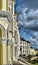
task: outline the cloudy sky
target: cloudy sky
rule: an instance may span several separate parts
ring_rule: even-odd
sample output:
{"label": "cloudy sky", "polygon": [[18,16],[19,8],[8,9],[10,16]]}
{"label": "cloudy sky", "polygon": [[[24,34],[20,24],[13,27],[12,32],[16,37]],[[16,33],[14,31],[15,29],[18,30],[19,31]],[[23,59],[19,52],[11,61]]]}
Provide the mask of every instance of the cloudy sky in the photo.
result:
{"label": "cloudy sky", "polygon": [[38,0],[16,0],[15,10],[18,16],[17,19],[18,17],[18,23],[19,21],[20,29],[19,27],[21,38],[22,36],[25,40],[29,40],[31,44],[32,47],[36,49],[38,49]]}

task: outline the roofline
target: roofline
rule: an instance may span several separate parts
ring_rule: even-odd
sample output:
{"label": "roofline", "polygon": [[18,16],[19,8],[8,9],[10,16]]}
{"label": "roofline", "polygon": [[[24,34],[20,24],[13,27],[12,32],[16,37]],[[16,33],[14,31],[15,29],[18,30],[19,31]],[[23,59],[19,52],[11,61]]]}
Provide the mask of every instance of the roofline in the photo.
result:
{"label": "roofline", "polygon": [[20,37],[21,40],[26,42],[29,43],[31,42],[25,40],[25,39]]}
{"label": "roofline", "polygon": [[21,40],[25,41],[27,40],[24,40],[22,37]]}
{"label": "roofline", "polygon": [[31,48],[37,50],[38,52],[38,49],[34,48],[31,46]]}

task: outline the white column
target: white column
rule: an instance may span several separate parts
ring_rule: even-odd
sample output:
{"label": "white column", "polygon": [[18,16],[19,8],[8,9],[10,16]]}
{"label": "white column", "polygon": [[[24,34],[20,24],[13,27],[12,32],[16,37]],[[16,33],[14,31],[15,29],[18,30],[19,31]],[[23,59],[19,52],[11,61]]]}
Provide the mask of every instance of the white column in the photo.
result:
{"label": "white column", "polygon": [[12,38],[13,44],[13,61],[15,61],[15,45],[14,47],[15,43],[15,40],[16,39]]}
{"label": "white column", "polygon": [[8,9],[8,0],[2,0],[2,10],[7,11]]}
{"label": "white column", "polygon": [[[8,41],[4,40],[2,41],[3,45],[2,43],[3,47],[3,64],[7,64],[7,49],[6,42]],[[3,39],[5,39],[4,36]]]}
{"label": "white column", "polygon": [[20,51],[20,37],[19,30],[17,30],[18,42],[17,40],[18,48],[17,46],[18,50],[18,57],[19,59]]}
{"label": "white column", "polygon": [[9,28],[12,26],[9,24],[8,31],[8,64],[12,64],[11,65],[13,64],[13,54],[12,51],[13,53],[12,49],[13,51],[12,46],[12,31],[11,30],[13,29]]}
{"label": "white column", "polygon": [[14,12],[14,8],[15,2],[13,0],[13,16],[15,13]]}
{"label": "white column", "polygon": [[14,7],[15,4],[13,0],[13,39],[12,37],[13,41],[13,59],[15,62],[15,45],[14,47],[15,43],[15,21],[14,17],[15,19]]}

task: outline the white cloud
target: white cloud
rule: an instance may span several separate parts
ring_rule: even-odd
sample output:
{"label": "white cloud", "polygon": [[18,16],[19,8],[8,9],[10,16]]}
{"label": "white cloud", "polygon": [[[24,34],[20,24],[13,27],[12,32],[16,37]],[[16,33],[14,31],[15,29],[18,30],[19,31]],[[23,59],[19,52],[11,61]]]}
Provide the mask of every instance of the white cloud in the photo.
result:
{"label": "white cloud", "polygon": [[[30,44],[36,45],[34,46],[38,48],[38,13],[38,9],[34,10],[34,9],[27,10],[29,9],[24,7],[25,8],[22,8],[20,7],[19,11],[20,15],[19,13],[18,18],[19,25],[23,25],[25,29],[33,29],[32,30],[32,32],[31,35],[30,35],[28,40],[32,43]],[[36,29],[37,31],[35,31]],[[29,32],[28,34],[30,34]],[[33,30],[34,30],[34,31],[33,32]],[[26,31],[26,33],[27,33],[27,32]],[[28,31],[29,31],[29,30],[28,30]],[[31,31],[30,31],[30,32],[31,32]]]}
{"label": "white cloud", "polygon": [[[32,9],[29,11],[28,8],[24,8],[23,10],[21,10],[21,13],[18,15],[18,20],[20,20],[23,23],[23,26],[25,26],[25,28],[29,28],[30,29],[30,28],[33,28],[34,29],[38,27],[38,10],[32,10]],[[28,14],[26,13],[26,10],[28,12]],[[28,11],[27,10],[28,10]],[[19,21],[18,21],[19,22]]]}

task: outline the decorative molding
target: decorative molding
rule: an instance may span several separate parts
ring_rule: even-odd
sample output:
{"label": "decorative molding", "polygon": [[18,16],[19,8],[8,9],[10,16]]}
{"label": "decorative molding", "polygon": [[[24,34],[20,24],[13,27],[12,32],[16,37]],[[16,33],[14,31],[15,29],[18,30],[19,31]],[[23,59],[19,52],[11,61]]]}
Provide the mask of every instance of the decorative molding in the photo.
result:
{"label": "decorative molding", "polygon": [[13,16],[11,12],[5,11],[0,10],[0,17],[7,18],[8,22],[12,22],[13,20]]}

